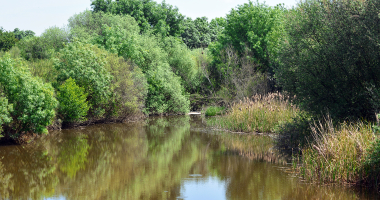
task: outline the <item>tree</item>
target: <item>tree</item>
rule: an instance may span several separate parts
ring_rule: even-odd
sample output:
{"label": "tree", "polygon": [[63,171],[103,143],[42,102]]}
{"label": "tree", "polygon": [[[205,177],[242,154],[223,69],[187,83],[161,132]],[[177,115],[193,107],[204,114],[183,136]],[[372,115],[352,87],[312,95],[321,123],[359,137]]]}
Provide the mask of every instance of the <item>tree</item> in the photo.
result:
{"label": "tree", "polygon": [[42,59],[46,59],[51,58],[54,53],[57,52],[65,46],[65,43],[69,42],[69,35],[68,31],[64,30],[63,28],[55,27],[50,27],[43,32],[40,37],[36,36],[27,37],[21,40],[17,45],[21,51],[21,56],[27,60]]}
{"label": "tree", "polygon": [[270,7],[264,4],[250,2],[243,5],[239,5],[236,9],[232,9],[226,18],[226,24],[218,41],[219,44],[214,46],[214,56],[218,56],[221,50],[231,45],[238,53],[240,55],[244,54],[247,48],[252,53],[254,61],[260,64],[259,68],[260,68],[262,72],[266,72],[271,71],[271,66],[277,54],[279,45],[284,36],[284,31],[282,17],[285,9],[280,5],[274,7]]}
{"label": "tree", "polygon": [[7,51],[11,49],[18,41],[18,40],[13,32],[9,32],[5,31],[1,26],[0,28],[0,51]]}
{"label": "tree", "polygon": [[57,79],[57,83],[61,84],[71,78],[74,80],[77,85],[84,88],[86,93],[88,93],[87,100],[90,104],[91,108],[90,113],[92,117],[102,117],[105,113],[104,105],[108,102],[110,87],[111,75],[105,70],[105,61],[104,56],[97,55],[95,51],[97,47],[89,44],[85,44],[75,40],[60,50],[58,57],[54,62],[54,66],[58,73]]}
{"label": "tree", "polygon": [[36,34],[33,31],[29,30],[23,31],[18,28],[15,28],[13,32],[14,33],[16,38],[19,40],[20,40],[26,37],[33,36]]}
{"label": "tree", "polygon": [[[290,12],[287,19],[288,40],[284,44],[280,57],[281,63],[276,71],[276,76],[279,83],[285,90],[297,95],[297,100],[303,108],[317,114],[327,110],[334,119],[359,118],[374,118],[380,107],[376,92],[380,86],[380,67],[380,50],[378,33],[380,32],[378,11],[380,7],[380,2],[374,0],[364,1],[346,1],[342,0],[334,1],[315,0],[300,3],[298,7]],[[373,98],[377,99],[374,104]]]}
{"label": "tree", "polygon": [[164,1],[160,4],[158,4],[152,0],[120,0],[116,1],[108,0],[94,0],[91,5],[94,12],[99,12],[101,11],[106,13],[119,14],[129,15],[135,18],[142,32],[146,32],[152,29],[154,33],[158,33],[164,36],[170,35],[173,36],[179,36],[183,31],[184,16],[178,12],[178,8],[172,6],[168,4]]}

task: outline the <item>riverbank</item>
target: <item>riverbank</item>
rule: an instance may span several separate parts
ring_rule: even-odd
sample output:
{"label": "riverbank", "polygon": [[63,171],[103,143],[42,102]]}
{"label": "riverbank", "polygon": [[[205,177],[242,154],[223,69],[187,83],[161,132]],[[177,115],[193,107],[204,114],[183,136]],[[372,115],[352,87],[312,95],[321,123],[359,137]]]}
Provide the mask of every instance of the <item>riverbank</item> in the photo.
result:
{"label": "riverbank", "polygon": [[380,146],[378,134],[375,133],[376,127],[372,123],[360,121],[342,122],[334,122],[329,116],[321,120],[317,120],[310,115],[298,108],[297,105],[292,104],[292,98],[283,95],[279,93],[273,93],[266,96],[258,95],[235,104],[231,108],[225,115],[208,118],[208,125],[220,129],[236,132],[257,133],[257,132],[274,134],[276,139],[276,148],[285,153],[289,154],[293,157],[298,157],[299,163],[295,164],[295,170],[301,177],[310,182],[349,184],[364,186],[378,189],[380,180]]}

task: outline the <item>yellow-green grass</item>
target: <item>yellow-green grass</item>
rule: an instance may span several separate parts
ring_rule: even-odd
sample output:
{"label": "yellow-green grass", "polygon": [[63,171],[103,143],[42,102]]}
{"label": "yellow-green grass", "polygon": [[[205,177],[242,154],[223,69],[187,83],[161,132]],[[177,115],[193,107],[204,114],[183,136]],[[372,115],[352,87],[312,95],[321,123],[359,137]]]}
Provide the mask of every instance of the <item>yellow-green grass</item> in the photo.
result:
{"label": "yellow-green grass", "polygon": [[238,103],[233,104],[230,111],[226,114],[220,117],[215,118],[210,120],[209,124],[222,129],[226,129],[231,131],[244,132],[254,132],[269,133],[274,131],[275,127],[279,125],[282,122],[287,122],[292,120],[300,111],[298,107],[294,105],[290,102],[290,97],[286,95],[279,93],[270,93],[264,96],[260,95],[256,95],[251,98],[246,98]]}
{"label": "yellow-green grass", "polygon": [[222,115],[224,113],[225,109],[225,107],[214,106],[210,106],[206,109],[205,114],[205,116],[211,116]]}
{"label": "yellow-green grass", "polygon": [[350,123],[346,122],[340,124],[334,127],[331,119],[327,118],[324,122],[315,123],[311,126],[312,134],[314,141],[309,148],[303,150],[302,163],[300,170],[301,175],[307,180],[325,183],[357,183],[365,179],[366,173],[364,170],[366,161],[371,153],[371,147],[376,138],[371,127],[371,124],[363,122]]}

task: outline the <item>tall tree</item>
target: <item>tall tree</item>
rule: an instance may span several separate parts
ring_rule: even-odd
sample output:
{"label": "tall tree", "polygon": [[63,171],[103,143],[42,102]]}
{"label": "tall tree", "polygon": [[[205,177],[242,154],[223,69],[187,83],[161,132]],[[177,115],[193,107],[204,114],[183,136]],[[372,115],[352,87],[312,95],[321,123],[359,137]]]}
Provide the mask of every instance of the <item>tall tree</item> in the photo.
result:
{"label": "tall tree", "polygon": [[185,17],[179,13],[178,8],[168,4],[164,0],[160,5],[152,0],[118,0],[114,1],[110,0],[93,0],[91,5],[94,12],[101,12],[99,11],[108,12],[114,14],[120,14],[129,15],[135,18],[140,27],[141,31],[144,32],[151,30],[162,35],[180,36],[184,29],[183,23]]}

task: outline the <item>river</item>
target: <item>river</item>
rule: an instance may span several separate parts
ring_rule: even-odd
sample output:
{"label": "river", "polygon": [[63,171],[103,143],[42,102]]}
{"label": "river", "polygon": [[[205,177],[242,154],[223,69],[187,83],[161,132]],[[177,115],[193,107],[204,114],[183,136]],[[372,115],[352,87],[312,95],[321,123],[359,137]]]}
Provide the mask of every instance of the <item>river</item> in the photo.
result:
{"label": "river", "polygon": [[273,139],[268,136],[258,136],[247,134],[234,134],[212,130],[206,127],[205,118],[198,116],[173,116],[169,117],[152,117],[143,121],[121,124],[104,124],[52,132],[48,135],[40,137],[30,144],[21,146],[0,146],[0,199],[93,200],[116,199],[143,200],[164,200],[168,199],[189,200],[228,200],[323,199],[375,199],[380,197],[368,191],[358,191],[353,188],[330,185],[320,185],[307,183],[294,174],[288,160],[273,149]]}

